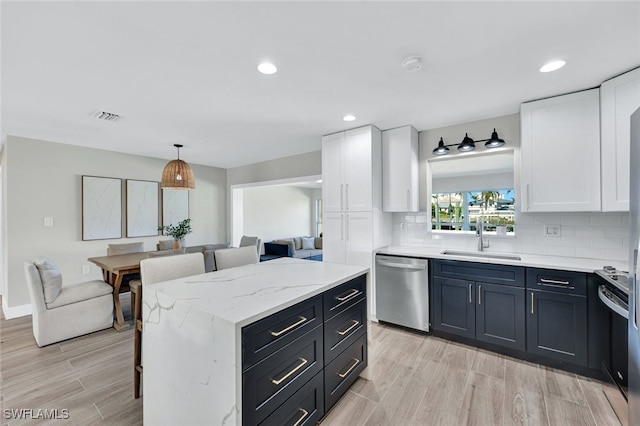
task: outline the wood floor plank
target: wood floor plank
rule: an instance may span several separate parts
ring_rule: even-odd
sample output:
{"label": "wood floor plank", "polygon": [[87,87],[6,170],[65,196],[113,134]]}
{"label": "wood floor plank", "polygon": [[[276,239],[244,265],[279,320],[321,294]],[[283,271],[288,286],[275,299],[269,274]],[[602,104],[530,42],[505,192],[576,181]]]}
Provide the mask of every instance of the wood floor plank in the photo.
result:
{"label": "wood floor plank", "polygon": [[583,405],[587,405],[587,401],[578,381],[576,374],[566,372],[548,367],[541,367],[543,379],[542,385],[545,394],[560,398],[572,402]]}
{"label": "wood floor plank", "polygon": [[505,416],[504,425],[523,425],[538,426],[547,425],[548,421],[542,385],[542,379],[540,370],[537,365],[514,359],[507,357],[505,360],[505,387],[504,410]]}
{"label": "wood floor plank", "polygon": [[443,364],[440,364],[433,376],[425,394],[409,425],[453,425],[457,424],[459,414],[462,404],[464,396],[464,391],[470,374],[469,370],[461,369]]}
{"label": "wood floor plank", "polygon": [[562,399],[561,398],[545,394],[545,403],[547,407],[547,410],[550,426],[587,426],[596,425],[596,423],[589,408],[585,405],[580,404]]}
{"label": "wood floor plank", "polygon": [[476,372],[471,372],[466,388],[462,407],[460,411],[458,424],[475,425],[503,425],[504,415],[503,407],[505,390],[505,384],[504,380]]}
{"label": "wood floor plank", "polygon": [[588,404],[595,421],[599,425],[620,425],[621,423],[612,406],[609,402],[602,386],[594,381],[579,380],[580,385],[585,395]]}
{"label": "wood floor plank", "polygon": [[506,365],[505,356],[495,353],[483,350],[477,350],[473,360],[472,369],[477,372],[494,377],[500,380],[505,380],[505,367]]}
{"label": "wood floor plank", "polygon": [[359,426],[364,424],[376,407],[376,403],[353,392],[348,391],[344,396],[322,421],[322,426],[343,426],[348,425]]}

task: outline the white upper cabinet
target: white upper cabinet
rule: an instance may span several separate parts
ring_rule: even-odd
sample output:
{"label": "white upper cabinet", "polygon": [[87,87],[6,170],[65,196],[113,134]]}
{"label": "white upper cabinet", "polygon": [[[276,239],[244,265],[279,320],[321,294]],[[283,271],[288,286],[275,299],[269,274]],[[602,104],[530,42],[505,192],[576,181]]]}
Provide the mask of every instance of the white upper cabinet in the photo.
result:
{"label": "white upper cabinet", "polygon": [[378,149],[380,149],[380,131],[370,126],[359,128],[326,136],[322,140],[323,199],[323,211],[372,211],[373,184],[372,151],[376,141]]}
{"label": "white upper cabinet", "polygon": [[603,83],[600,88],[601,146],[602,211],[629,211],[630,150],[630,115],[640,107],[640,67]]}
{"label": "white upper cabinet", "polygon": [[418,140],[418,131],[411,126],[405,126],[382,132],[382,154],[383,176],[383,212],[418,212],[419,185]]}
{"label": "white upper cabinet", "polygon": [[521,204],[523,212],[601,211],[600,192],[600,138],[599,89],[593,89],[565,95],[521,104]]}

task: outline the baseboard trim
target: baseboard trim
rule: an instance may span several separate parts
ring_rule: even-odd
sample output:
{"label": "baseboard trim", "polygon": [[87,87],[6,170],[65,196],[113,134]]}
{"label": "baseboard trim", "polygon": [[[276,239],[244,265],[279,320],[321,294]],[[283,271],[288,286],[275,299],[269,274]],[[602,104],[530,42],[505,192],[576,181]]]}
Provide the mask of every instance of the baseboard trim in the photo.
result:
{"label": "baseboard trim", "polygon": [[32,313],[31,304],[22,305],[14,307],[8,307],[6,303],[6,298],[2,297],[2,308],[4,316],[7,320],[21,317],[31,315]]}

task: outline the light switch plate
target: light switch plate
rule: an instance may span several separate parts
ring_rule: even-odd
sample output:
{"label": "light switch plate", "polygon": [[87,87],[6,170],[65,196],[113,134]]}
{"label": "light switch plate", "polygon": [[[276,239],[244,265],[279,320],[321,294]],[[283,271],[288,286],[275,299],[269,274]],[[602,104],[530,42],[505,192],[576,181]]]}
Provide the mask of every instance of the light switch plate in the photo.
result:
{"label": "light switch plate", "polygon": [[82,268],[82,274],[90,274],[91,272],[91,266],[89,265],[83,265]]}
{"label": "light switch plate", "polygon": [[549,237],[560,237],[561,235],[561,226],[559,225],[546,225],[545,232],[546,236]]}
{"label": "light switch plate", "polygon": [[53,227],[53,217],[44,217],[44,226],[47,227]]}

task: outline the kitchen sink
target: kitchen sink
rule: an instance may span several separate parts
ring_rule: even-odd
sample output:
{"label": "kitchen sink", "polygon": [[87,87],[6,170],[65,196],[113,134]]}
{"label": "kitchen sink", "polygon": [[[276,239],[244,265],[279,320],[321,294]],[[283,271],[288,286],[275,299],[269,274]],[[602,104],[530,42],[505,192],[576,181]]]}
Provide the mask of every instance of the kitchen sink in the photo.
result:
{"label": "kitchen sink", "polygon": [[509,260],[516,261],[520,261],[521,257],[517,255],[483,252],[467,251],[446,250],[440,253],[446,255],[460,256],[480,258]]}

